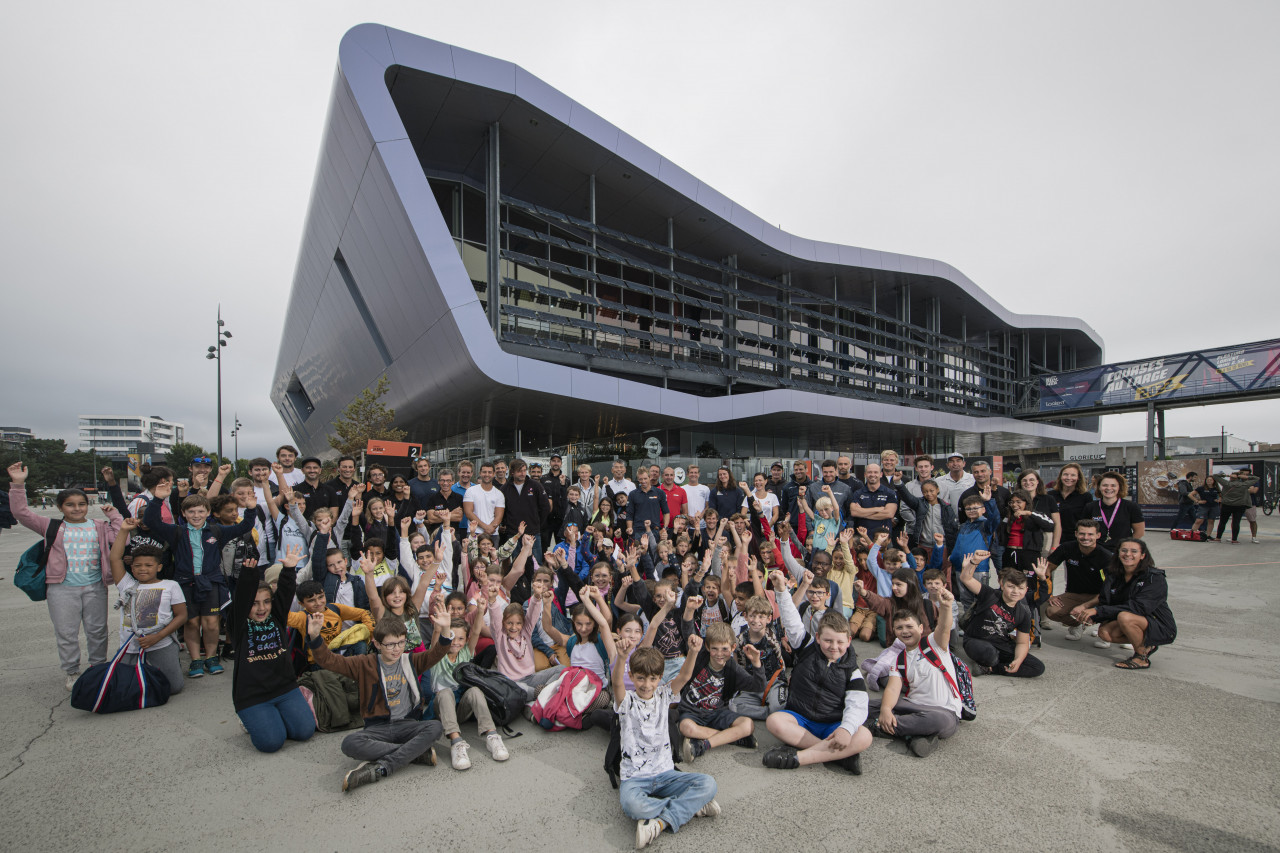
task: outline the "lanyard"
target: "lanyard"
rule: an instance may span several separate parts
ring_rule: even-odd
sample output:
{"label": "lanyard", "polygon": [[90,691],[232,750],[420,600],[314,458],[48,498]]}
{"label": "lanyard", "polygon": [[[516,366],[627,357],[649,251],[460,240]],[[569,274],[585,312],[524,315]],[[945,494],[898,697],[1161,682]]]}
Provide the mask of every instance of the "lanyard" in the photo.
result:
{"label": "lanyard", "polygon": [[1099,500],[1099,506],[1103,522],[1107,529],[1109,534],[1112,526],[1118,514],[1122,499],[1117,499],[1110,518],[1107,517],[1104,503]]}

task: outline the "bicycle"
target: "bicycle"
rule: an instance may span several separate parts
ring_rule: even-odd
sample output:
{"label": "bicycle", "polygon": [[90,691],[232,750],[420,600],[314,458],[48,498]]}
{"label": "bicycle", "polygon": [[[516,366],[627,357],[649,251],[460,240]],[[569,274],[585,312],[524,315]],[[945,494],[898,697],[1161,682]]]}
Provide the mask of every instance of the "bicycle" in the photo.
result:
{"label": "bicycle", "polygon": [[1264,499],[1261,507],[1264,514],[1270,516],[1275,510],[1280,500],[1280,493],[1274,495],[1269,499]]}

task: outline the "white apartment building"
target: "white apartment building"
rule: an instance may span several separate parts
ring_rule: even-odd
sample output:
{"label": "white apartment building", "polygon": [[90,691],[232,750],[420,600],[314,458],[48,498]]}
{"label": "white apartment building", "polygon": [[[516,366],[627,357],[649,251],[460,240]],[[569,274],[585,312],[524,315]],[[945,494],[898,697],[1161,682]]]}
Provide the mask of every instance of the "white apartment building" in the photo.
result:
{"label": "white apartment building", "polygon": [[153,445],[149,452],[163,456],[176,443],[184,441],[185,425],[168,421],[159,416],[121,415],[79,415],[79,449],[86,451],[93,450],[104,456],[120,457],[137,452],[139,443]]}

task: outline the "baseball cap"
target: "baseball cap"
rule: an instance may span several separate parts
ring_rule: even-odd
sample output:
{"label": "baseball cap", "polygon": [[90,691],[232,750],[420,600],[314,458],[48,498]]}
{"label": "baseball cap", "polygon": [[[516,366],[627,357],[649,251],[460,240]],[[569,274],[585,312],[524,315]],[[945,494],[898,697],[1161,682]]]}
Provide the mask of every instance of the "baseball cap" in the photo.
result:
{"label": "baseball cap", "polygon": [[562,460],[562,457],[558,454],[552,454],[550,458],[552,460]]}
{"label": "baseball cap", "polygon": [[780,462],[776,462],[772,464],[771,469],[783,470],[783,466]]}
{"label": "baseball cap", "polygon": [[958,458],[964,462],[965,457],[961,453],[957,452],[953,452],[947,456],[948,461],[952,458]]}
{"label": "baseball cap", "polygon": [[310,456],[303,459],[298,463],[298,467],[300,468],[304,466],[309,462],[313,462],[323,467],[323,464],[319,458],[314,456]]}

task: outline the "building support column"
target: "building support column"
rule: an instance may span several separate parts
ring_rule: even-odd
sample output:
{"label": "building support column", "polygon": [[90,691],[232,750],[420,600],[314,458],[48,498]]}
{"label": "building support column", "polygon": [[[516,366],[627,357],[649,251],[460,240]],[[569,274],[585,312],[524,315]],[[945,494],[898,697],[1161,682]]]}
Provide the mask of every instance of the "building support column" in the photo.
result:
{"label": "building support column", "polygon": [[487,289],[487,309],[491,326],[497,334],[500,327],[499,303],[501,290],[500,273],[500,169],[499,124],[495,122],[489,126],[487,152],[486,193],[486,251],[488,284]]}

